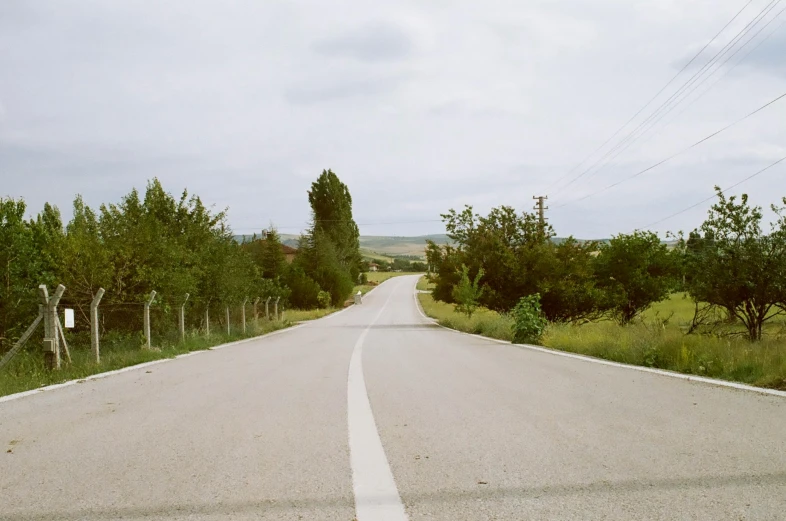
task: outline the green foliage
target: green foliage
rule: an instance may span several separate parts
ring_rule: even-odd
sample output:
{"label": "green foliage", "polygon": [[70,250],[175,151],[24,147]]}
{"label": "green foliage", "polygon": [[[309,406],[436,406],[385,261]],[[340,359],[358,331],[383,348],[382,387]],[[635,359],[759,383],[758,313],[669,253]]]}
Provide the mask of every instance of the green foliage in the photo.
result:
{"label": "green foliage", "polygon": [[779,219],[773,224],[771,233],[767,234],[762,230],[761,222],[763,217],[761,208],[749,206],[747,195],[743,194],[738,203],[735,195],[727,199],[720,189],[716,187],[718,201],[710,210],[707,218],[700,228],[691,232],[688,240],[679,243],[685,259],[684,266],[687,291],[696,302],[703,302],[725,310],[728,316],[737,318],[746,326],[749,339],[753,341],[762,339],[762,326],[786,308],[786,221],[783,208],[772,206]]}
{"label": "green foliage", "polygon": [[337,259],[342,269],[348,271],[349,277],[352,281],[356,281],[360,270],[361,257],[359,249],[359,229],[353,218],[352,211],[352,199],[348,188],[332,170],[324,170],[318,179],[313,183],[308,194],[311,207],[313,221],[310,235],[321,235],[334,246]]}
{"label": "green foliage", "polygon": [[540,294],[534,294],[524,297],[522,297],[512,311],[513,323],[513,341],[516,343],[531,344],[535,344],[539,343],[548,322],[542,313],[540,303]]}
{"label": "green foliage", "polygon": [[483,268],[479,269],[473,281],[469,279],[469,269],[466,265],[462,265],[459,281],[453,288],[452,295],[456,311],[465,314],[470,318],[478,306],[478,300],[482,295],[483,289],[479,287],[479,283],[484,274]]}
{"label": "green foliage", "polygon": [[306,274],[306,273],[297,261],[289,269],[285,279],[287,285],[291,291],[289,299],[291,306],[302,309],[310,309],[319,307],[318,295],[321,290],[319,284]]}
{"label": "green foliage", "polygon": [[[328,292],[331,296],[332,306],[340,307],[348,297],[359,279],[361,263],[358,228],[352,216],[352,201],[348,189],[331,170],[325,170],[312,185],[309,195],[309,201],[312,207],[313,223],[308,232],[300,238],[299,253],[294,263],[297,274],[292,276],[296,279],[296,286],[290,285],[292,289],[292,299],[302,302],[310,302],[314,306],[318,305],[317,297],[320,290]],[[317,286],[315,292],[313,287],[306,279],[313,281]],[[297,294],[302,290],[307,292],[302,295]]]}
{"label": "green foliage", "polygon": [[604,290],[606,303],[616,320],[623,325],[628,323],[654,303],[664,300],[675,289],[678,270],[677,259],[659,239],[655,233],[637,231],[631,234],[621,234],[614,237],[607,243],[601,245],[599,253],[595,261],[595,274],[597,286]]}
{"label": "green foliage", "polygon": [[459,282],[458,267],[465,263],[474,272],[482,267],[484,271],[484,292],[479,301],[481,305],[500,312],[510,311],[518,302],[521,296],[537,293],[541,295],[544,315],[551,321],[576,321],[594,318],[603,312],[600,290],[596,287],[592,269],[592,255],[596,248],[596,243],[581,244],[571,238],[558,245],[549,240],[553,233],[550,227],[542,227],[534,214],[517,214],[512,207],[493,208],[487,217],[473,214],[471,206],[459,213],[453,210],[444,215],[449,236],[457,244],[440,246],[432,242],[428,244],[426,253],[429,266],[436,272],[434,298],[448,303],[453,302],[452,288]]}
{"label": "green foliage", "polygon": [[330,307],[331,303],[331,294],[325,291],[319,291],[317,297],[317,301],[320,308],[325,309]]}

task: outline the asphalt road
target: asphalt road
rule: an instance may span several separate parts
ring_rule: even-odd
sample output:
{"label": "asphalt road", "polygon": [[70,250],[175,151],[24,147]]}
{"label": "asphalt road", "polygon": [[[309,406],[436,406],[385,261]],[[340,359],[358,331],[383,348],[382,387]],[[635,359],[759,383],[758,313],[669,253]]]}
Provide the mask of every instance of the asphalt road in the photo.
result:
{"label": "asphalt road", "polygon": [[403,277],[386,282],[349,310],[277,335],[9,401],[0,404],[0,520],[228,519],[380,521],[421,520],[786,520],[786,400],[548,354],[447,331],[422,318],[413,298],[414,277]]}

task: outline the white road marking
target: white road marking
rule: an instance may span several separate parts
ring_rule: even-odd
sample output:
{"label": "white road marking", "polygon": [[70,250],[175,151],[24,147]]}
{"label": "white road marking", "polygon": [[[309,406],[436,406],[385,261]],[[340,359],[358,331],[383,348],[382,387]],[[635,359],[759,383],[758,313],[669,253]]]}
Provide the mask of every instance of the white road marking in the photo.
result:
{"label": "white road marking", "polygon": [[362,350],[365,339],[370,329],[383,313],[396,289],[394,289],[374,319],[361,334],[354,347],[350,362],[348,377],[348,423],[350,456],[357,521],[407,521],[408,519],[381,442],[367,393],[362,366]]}
{"label": "white road marking", "polygon": [[414,297],[417,310],[424,319],[442,328],[457,334],[466,335],[501,344],[505,344],[558,356],[576,359],[593,363],[675,378],[717,386],[774,396],[786,398],[786,391],[757,387],[739,383],[658,369],[620,363],[578,354],[526,344],[515,344],[511,342],[456,330],[440,324],[437,320],[427,316],[422,309],[416,291]]}

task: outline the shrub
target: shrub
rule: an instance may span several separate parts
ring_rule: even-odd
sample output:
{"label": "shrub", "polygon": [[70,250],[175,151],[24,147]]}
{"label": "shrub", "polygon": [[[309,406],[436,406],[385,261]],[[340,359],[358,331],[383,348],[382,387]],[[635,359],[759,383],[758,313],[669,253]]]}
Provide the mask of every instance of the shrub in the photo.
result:
{"label": "shrub", "polygon": [[539,343],[548,321],[542,315],[540,303],[540,296],[538,293],[521,298],[512,311],[513,319],[514,343],[523,343],[528,344]]}
{"label": "shrub", "polygon": [[330,307],[331,301],[331,294],[326,291],[319,291],[317,298],[317,301],[320,308],[325,309]]}

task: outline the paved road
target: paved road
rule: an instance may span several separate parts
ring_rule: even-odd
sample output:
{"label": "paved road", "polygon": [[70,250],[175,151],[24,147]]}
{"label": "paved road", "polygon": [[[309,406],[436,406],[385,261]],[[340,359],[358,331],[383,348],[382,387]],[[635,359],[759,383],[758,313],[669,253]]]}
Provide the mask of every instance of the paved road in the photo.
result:
{"label": "paved road", "polygon": [[707,385],[557,356],[458,334],[434,326],[420,315],[413,297],[414,277],[402,277],[382,284],[358,306],[328,318],[266,338],[14,400],[0,404],[0,520],[226,519],[379,521],[422,520],[781,520],[786,518],[786,399]]}

